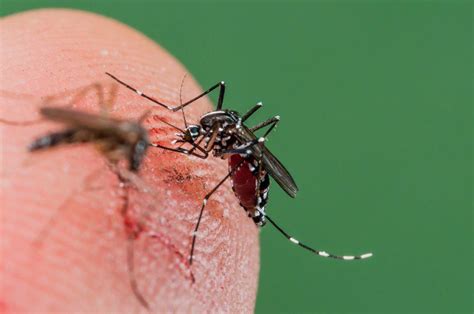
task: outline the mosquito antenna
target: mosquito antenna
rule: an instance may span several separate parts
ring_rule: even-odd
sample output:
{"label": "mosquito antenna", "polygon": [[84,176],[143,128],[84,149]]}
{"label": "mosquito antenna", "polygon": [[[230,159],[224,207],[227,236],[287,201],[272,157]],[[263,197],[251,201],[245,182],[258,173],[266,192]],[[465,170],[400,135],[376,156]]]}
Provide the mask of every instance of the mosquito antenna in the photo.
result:
{"label": "mosquito antenna", "polygon": [[184,106],[182,106],[182,90],[187,73],[185,73],[183,77],[181,82],[179,95],[181,111],[182,111],[183,119],[185,127],[186,128],[188,127],[186,119],[184,110]]}
{"label": "mosquito antenna", "polygon": [[303,248],[320,256],[329,258],[345,260],[352,260],[365,259],[370,257],[374,254],[370,253],[367,253],[360,255],[353,256],[349,255],[340,256],[329,253],[325,251],[319,250],[312,248],[292,237],[277,224],[266,214],[264,212],[257,208],[258,212],[262,215],[265,216],[272,225],[291,242]]}

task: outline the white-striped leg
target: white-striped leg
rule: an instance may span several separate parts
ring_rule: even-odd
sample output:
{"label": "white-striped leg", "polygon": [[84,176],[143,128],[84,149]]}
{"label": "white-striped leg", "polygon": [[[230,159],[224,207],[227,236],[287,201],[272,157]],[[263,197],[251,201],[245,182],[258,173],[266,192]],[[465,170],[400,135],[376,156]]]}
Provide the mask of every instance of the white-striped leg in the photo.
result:
{"label": "white-striped leg", "polygon": [[192,265],[194,251],[196,239],[197,232],[200,224],[204,209],[209,199],[224,182],[243,164],[244,160],[243,160],[233,168],[203,199],[202,205],[198,219],[198,220],[195,227],[192,238],[192,242],[189,260],[189,264]]}
{"label": "white-striped leg", "polygon": [[271,125],[270,127],[265,133],[263,137],[267,137],[269,133],[273,130],[280,121],[280,116],[275,116],[255,126],[250,128],[250,131],[254,132],[266,126]]}
{"label": "white-striped leg", "polygon": [[260,213],[260,214],[265,216],[272,225],[291,242],[299,246],[320,256],[325,257],[336,259],[347,260],[352,260],[365,259],[370,257],[374,254],[370,253],[366,253],[361,255],[348,255],[340,256],[329,253],[325,251],[315,249],[310,247],[291,236],[285,231],[277,224],[267,215],[263,212],[257,209]]}
{"label": "white-striped leg", "polygon": [[175,148],[163,146],[159,144],[153,143],[151,143],[150,146],[157,148],[161,148],[161,149],[183,154],[188,155],[192,155],[198,157],[202,159],[206,159],[208,157],[208,153],[205,151],[200,147],[196,147],[198,150],[199,151],[203,152],[203,155],[197,154],[196,152],[182,148]]}
{"label": "white-striped leg", "polygon": [[263,106],[263,104],[262,102],[258,102],[258,103],[244,114],[241,118],[242,122],[244,122],[259,109]]}
{"label": "white-striped leg", "polygon": [[208,94],[217,88],[219,88],[219,93],[217,106],[217,110],[221,110],[225,93],[225,83],[222,81],[214,85],[204,92],[197,96],[185,102],[185,103],[175,107],[170,106],[161,102],[154,98],[145,94],[139,90],[119,79],[110,73],[106,72],[105,74],[109,76],[117,82],[122,85],[138,94],[140,96],[147,99],[152,102],[165,108],[171,111],[175,112],[191,104],[202,97]]}

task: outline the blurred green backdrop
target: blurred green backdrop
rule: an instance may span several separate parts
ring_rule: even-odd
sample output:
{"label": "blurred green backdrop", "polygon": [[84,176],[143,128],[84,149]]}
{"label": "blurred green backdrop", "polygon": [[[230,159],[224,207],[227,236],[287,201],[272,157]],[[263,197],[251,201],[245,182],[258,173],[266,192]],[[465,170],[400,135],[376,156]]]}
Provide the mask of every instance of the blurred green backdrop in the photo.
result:
{"label": "blurred green backdrop", "polygon": [[272,134],[268,145],[292,172],[301,191],[295,200],[288,198],[275,183],[267,210],[297,237],[325,250],[346,254],[373,251],[376,257],[362,262],[342,262],[320,258],[293,246],[268,226],[261,233],[262,254],[257,313],[286,312],[466,312],[473,313],[472,214],[472,195],[473,15],[474,7],[472,1],[365,1],[252,3],[125,1],[11,1],[1,0],[1,15],[39,7],[72,7],[97,12],[117,19],[138,29],[165,47],[183,62],[204,87],[223,79],[228,87],[226,106],[243,111],[262,99],[265,106],[253,121],[258,121],[278,113],[282,118],[278,131]]}

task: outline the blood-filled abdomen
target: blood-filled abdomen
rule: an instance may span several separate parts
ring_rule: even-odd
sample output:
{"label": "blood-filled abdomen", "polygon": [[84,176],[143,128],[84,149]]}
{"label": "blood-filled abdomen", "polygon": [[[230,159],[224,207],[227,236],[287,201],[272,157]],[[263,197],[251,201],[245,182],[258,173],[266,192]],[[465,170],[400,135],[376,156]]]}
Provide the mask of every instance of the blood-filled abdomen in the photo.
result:
{"label": "blood-filled abdomen", "polygon": [[239,168],[232,173],[231,178],[234,192],[236,196],[239,200],[241,205],[247,210],[253,211],[257,204],[257,177],[255,173],[252,169],[256,169],[252,163],[252,158],[245,158],[237,154],[230,156],[229,161],[229,170],[232,170],[240,164]]}

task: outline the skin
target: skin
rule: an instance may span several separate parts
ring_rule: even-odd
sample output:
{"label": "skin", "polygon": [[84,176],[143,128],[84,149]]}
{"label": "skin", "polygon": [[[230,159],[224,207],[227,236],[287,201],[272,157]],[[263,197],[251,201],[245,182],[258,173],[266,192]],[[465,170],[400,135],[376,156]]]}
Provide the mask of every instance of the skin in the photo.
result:
{"label": "skin", "polygon": [[[50,122],[40,122],[27,125],[15,125],[0,123],[1,149],[0,241],[1,245],[0,313],[42,312],[147,312],[131,291],[126,259],[127,242],[124,227],[124,216],[120,213],[127,192],[130,198],[129,223],[144,228],[134,243],[135,278],[139,289],[150,305],[150,312],[253,312],[255,304],[259,266],[258,230],[239,205],[228,181],[209,201],[201,225],[192,268],[187,263],[192,232],[203,197],[227,173],[227,162],[213,157],[204,161],[150,147],[137,176],[133,176],[133,186],[128,189],[120,186],[117,177],[107,165],[106,160],[91,144],[66,146],[42,152],[28,153],[26,147],[34,139],[51,131],[61,130],[63,126]],[[114,83],[103,74],[107,70],[158,99],[174,105],[179,103],[179,88],[186,69],[168,53],[143,35],[116,21],[90,13],[66,10],[38,10],[6,17],[0,21],[1,55],[0,99],[1,119],[20,122],[40,119],[38,109],[47,101],[56,105],[68,104],[77,90],[97,82],[108,96]],[[168,146],[176,131],[154,119],[158,116],[178,126],[183,127],[180,113],[171,113],[150,103],[129,91],[117,86],[116,100],[107,112],[112,116],[127,119],[136,119],[147,110],[152,111],[143,124],[149,131],[150,140]],[[95,92],[74,100],[74,109],[97,113],[101,112]],[[186,110],[188,121],[195,122],[213,106],[206,98]],[[184,101],[202,90],[188,74],[182,93]],[[190,271],[197,281],[191,284]],[[119,167],[126,169],[126,162]]]}

